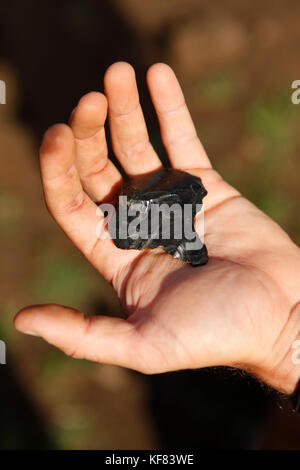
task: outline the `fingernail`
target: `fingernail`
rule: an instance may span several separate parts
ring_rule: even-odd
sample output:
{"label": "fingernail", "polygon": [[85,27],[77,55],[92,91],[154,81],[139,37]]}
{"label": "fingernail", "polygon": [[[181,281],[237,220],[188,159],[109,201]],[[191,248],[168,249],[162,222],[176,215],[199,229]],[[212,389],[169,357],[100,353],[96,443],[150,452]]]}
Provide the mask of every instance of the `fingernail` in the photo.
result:
{"label": "fingernail", "polygon": [[31,331],[23,331],[23,333],[28,335],[35,336],[40,336],[35,333]]}

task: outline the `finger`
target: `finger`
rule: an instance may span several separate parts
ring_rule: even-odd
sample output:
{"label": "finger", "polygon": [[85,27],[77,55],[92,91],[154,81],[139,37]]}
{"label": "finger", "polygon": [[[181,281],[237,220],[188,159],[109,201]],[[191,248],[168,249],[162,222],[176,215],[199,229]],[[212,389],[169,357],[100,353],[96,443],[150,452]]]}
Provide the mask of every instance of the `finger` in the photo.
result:
{"label": "finger", "polygon": [[45,198],[48,208],[60,226],[74,243],[108,280],[111,280],[113,275],[130,258],[129,253],[118,250],[110,239],[99,239],[97,230],[99,223],[98,213],[96,204],[89,198],[82,188],[77,170],[74,164],[75,146],[72,130],[66,125],[58,124],[49,129],[45,134],[40,151],[40,164]]}
{"label": "finger", "polygon": [[200,142],[192,120],[184,99],[182,91],[174,73],[168,65],[159,63],[149,68],[147,75],[147,81],[152,100],[157,113],[160,125],[162,139],[173,167],[180,169],[200,168],[207,168],[211,167],[209,160]]}
{"label": "finger", "polygon": [[107,100],[103,94],[96,92],[91,92],[81,98],[70,119],[70,125],[73,131],[75,139],[75,163],[84,189],[92,200],[100,202],[104,199],[108,198],[121,182],[122,178],[118,170],[108,158],[108,152],[104,126],[107,114]]}
{"label": "finger", "polygon": [[142,174],[153,171],[161,167],[162,165],[150,142],[142,110],[140,105],[134,69],[129,64],[122,62],[111,65],[106,72],[104,79],[105,92],[108,99],[109,117],[113,148],[117,157],[125,171],[130,175]]}
{"label": "finger", "polygon": [[137,366],[137,359],[134,345],[136,337],[136,331],[133,325],[125,320],[119,318],[102,316],[85,316],[81,313],[71,308],[53,304],[49,305],[41,305],[31,306],[21,310],[16,316],[14,320],[14,327],[21,332],[44,338],[46,341],[62,350],[66,354],[75,358],[86,359],[103,363],[111,364],[134,368]]}

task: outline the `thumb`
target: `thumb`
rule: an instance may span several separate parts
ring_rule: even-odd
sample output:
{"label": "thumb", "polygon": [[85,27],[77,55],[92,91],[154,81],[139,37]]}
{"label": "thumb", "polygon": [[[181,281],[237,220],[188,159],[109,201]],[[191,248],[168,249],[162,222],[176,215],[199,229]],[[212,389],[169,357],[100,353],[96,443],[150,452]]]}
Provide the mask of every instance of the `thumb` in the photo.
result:
{"label": "thumb", "polygon": [[54,304],[38,305],[27,307],[18,312],[14,319],[14,325],[17,330],[24,333],[42,337],[48,342],[62,350],[66,354],[75,358],[86,359],[103,363],[118,365],[139,370],[138,363],[138,358],[135,349],[135,343],[137,343],[138,335],[136,330],[133,324],[126,320],[118,318],[105,316],[86,316],[82,313],[74,309]]}

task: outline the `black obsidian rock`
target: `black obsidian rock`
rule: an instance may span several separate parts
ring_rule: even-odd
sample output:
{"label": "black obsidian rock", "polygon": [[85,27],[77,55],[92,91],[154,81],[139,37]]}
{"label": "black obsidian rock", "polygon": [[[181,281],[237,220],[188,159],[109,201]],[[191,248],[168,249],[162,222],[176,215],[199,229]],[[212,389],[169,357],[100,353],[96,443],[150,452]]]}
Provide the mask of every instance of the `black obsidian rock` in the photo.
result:
{"label": "black obsidian rock", "polygon": [[175,258],[189,263],[194,266],[206,264],[208,260],[207,251],[194,229],[194,219],[196,214],[201,208],[202,200],[207,193],[200,179],[185,172],[168,168],[164,168],[152,173],[132,178],[123,184],[116,209],[116,217],[109,223],[109,230],[115,244],[120,249],[151,249],[161,246],[171,255]]}

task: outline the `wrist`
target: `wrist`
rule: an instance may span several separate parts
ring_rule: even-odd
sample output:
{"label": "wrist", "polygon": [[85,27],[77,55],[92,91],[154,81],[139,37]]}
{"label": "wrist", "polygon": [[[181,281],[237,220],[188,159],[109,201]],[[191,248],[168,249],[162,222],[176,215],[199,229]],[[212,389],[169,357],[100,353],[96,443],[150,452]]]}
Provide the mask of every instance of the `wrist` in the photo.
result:
{"label": "wrist", "polygon": [[281,332],[273,347],[272,352],[263,364],[255,367],[252,372],[269,385],[281,392],[287,394],[294,394],[300,379],[300,301],[297,304],[293,306],[289,314],[288,320]]}

